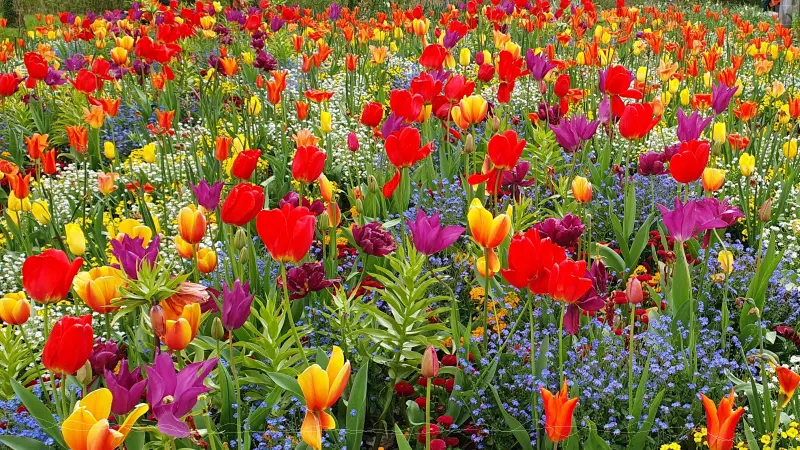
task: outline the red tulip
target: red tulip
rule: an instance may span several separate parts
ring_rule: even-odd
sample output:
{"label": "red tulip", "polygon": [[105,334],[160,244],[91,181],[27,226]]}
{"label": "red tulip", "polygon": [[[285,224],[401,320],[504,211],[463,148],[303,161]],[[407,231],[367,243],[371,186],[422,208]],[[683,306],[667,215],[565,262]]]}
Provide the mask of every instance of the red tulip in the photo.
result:
{"label": "red tulip", "polygon": [[0,97],[7,97],[13,95],[16,91],[19,85],[21,80],[13,73],[5,73],[0,75]]}
{"label": "red tulip", "polygon": [[441,68],[447,55],[447,51],[444,46],[437,44],[431,44],[424,49],[420,57],[419,62],[424,68],[431,70],[437,70]]}
{"label": "red tulip", "polygon": [[322,173],[326,159],[326,154],[321,151],[316,147],[312,146],[299,146],[292,162],[292,175],[295,180],[308,184],[313,183]]}
{"label": "red tulip", "polygon": [[581,298],[592,286],[592,279],[585,278],[586,270],[586,261],[575,261],[568,259],[554,265],[550,270],[548,292],[555,300],[571,304],[578,302]]}
{"label": "red tulip", "polygon": [[381,123],[384,114],[383,107],[379,102],[370,102],[365,105],[360,118],[360,122],[364,125],[372,128],[377,127]]}
{"label": "red tulip", "polygon": [[485,83],[489,82],[493,79],[495,72],[495,67],[489,64],[481,64],[477,74],[477,78],[481,81]]}
{"label": "red tulip", "polygon": [[42,362],[45,367],[53,372],[66,375],[74,373],[85,365],[91,353],[94,341],[91,315],[85,315],[80,317],[64,316],[55,324],[45,344],[42,355]]}
{"label": "red tulip", "polygon": [[102,88],[102,80],[95,74],[84,68],[79,71],[74,81],[70,80],[75,89],[88,95],[92,94],[96,91]]}
{"label": "red tulip", "polygon": [[246,180],[250,178],[258,163],[262,151],[257,149],[255,150],[245,150],[239,153],[233,163],[231,170],[231,174],[241,179]]}
{"label": "red tulip", "polygon": [[390,109],[398,116],[404,118],[406,122],[413,122],[418,119],[422,110],[424,99],[422,95],[414,94],[407,90],[393,90],[390,95]]}
{"label": "red tulip", "polygon": [[702,175],[709,161],[710,144],[706,141],[693,140],[681,143],[680,151],[672,156],[670,160],[670,171],[674,179],[680,183],[689,183],[698,180]]}
{"label": "red tulip", "polygon": [[273,259],[281,263],[298,263],[308,252],[313,240],[316,223],[316,217],[304,206],[295,207],[289,203],[284,203],[282,207],[270,210],[263,210],[258,213],[256,224],[257,231]]}
{"label": "red tulip", "polygon": [[223,204],[221,210],[221,218],[224,223],[238,226],[242,226],[254,219],[263,206],[265,198],[262,187],[247,183],[242,183],[237,185],[230,191]]}
{"label": "red tulip", "polygon": [[642,138],[647,135],[660,120],[661,116],[654,116],[653,107],[650,103],[633,103],[625,106],[619,122],[619,132],[625,138],[631,140],[637,140]]}
{"label": "red tulip", "polygon": [[43,80],[46,78],[48,71],[48,64],[40,54],[33,52],[29,52],[24,55],[24,64],[30,78],[34,80]]}
{"label": "red tulip", "polygon": [[557,77],[554,87],[554,94],[560,98],[567,95],[570,88],[571,80],[569,74],[563,73]]}
{"label": "red tulip", "polygon": [[396,172],[393,178],[383,186],[383,193],[386,198],[390,198],[399,184],[401,176],[400,169],[409,168],[429,155],[433,147],[433,143],[431,142],[421,147],[421,136],[418,129],[408,127],[393,133],[385,140],[385,149],[390,162],[396,167]]}
{"label": "red tulip", "polygon": [[83,263],[83,259],[79,257],[70,262],[65,252],[55,249],[48,249],[40,254],[27,257],[23,264],[22,269],[23,286],[28,295],[33,299],[41,303],[55,303],[66,298],[70,290],[74,278]]}
{"label": "red tulip", "polygon": [[498,171],[513,169],[517,164],[526,144],[526,140],[519,140],[515,131],[511,130],[507,130],[506,132],[493,136],[488,143],[488,156],[494,166],[491,170],[483,174],[474,174],[469,177],[468,182],[473,185],[479,184],[493,178]]}
{"label": "red tulip", "polygon": [[610,95],[611,99],[612,112],[617,116],[621,116],[624,111],[625,105],[621,98],[637,99],[638,100],[643,98],[642,93],[634,89],[630,89],[630,85],[633,79],[632,75],[624,66],[618,65],[612,65],[606,72],[604,83],[602,87],[606,93]]}
{"label": "red tulip", "polygon": [[44,152],[42,160],[43,168],[43,172],[48,175],[52,175],[57,172],[56,159],[55,161],[57,150],[49,150],[51,151]]}

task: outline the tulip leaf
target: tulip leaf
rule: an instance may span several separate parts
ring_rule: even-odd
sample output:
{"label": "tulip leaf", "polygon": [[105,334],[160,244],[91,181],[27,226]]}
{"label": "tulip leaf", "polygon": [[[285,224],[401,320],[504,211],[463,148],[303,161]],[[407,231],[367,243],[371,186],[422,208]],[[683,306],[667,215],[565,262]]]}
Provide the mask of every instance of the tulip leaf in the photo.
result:
{"label": "tulip leaf", "polygon": [[641,226],[637,232],[633,242],[629,250],[626,261],[626,267],[631,269],[635,267],[648,242],[648,239],[653,218],[653,215],[650,215]]}
{"label": "tulip leaf", "polygon": [[612,249],[609,247],[604,245],[598,244],[597,247],[598,253],[602,259],[605,265],[611,268],[620,274],[624,272],[625,268],[625,263],[622,257]]}
{"label": "tulip leaf", "polygon": [[394,428],[397,444],[398,450],[412,450],[412,448],[401,430],[396,423]]}
{"label": "tulip leaf", "polygon": [[759,342],[756,338],[763,329],[758,326],[754,326],[759,317],[763,313],[766,297],[766,293],[770,280],[772,274],[775,270],[783,255],[784,251],[777,252],[775,239],[770,239],[767,250],[763,257],[749,286],[745,297],[752,300],[752,304],[746,304],[741,314],[739,323],[740,335],[740,340],[746,350],[753,348]]}
{"label": "tulip leaf", "polygon": [[[235,433],[236,427],[236,420],[231,406],[236,402],[236,394],[234,384],[227,368],[223,365],[219,363],[218,367],[219,373],[218,379],[222,398],[222,406],[220,410],[220,426],[224,429],[223,433]],[[232,357],[226,358],[230,364],[235,364]]]}
{"label": "tulip leaf", "polygon": [[628,431],[632,432],[638,425],[639,420],[641,416],[643,404],[643,400],[646,388],[646,383],[649,376],[650,354],[648,354],[648,357],[645,363],[643,370],[632,404],[633,407],[630,413],[631,418],[628,425]]}
{"label": "tulip leaf", "polygon": [[750,426],[747,421],[743,421],[743,426],[749,450],[760,450],[761,448],[758,442],[755,438],[752,431]]}
{"label": "tulip leaf", "polygon": [[636,216],[636,200],[635,183],[630,183],[628,186],[628,191],[625,196],[623,223],[623,232],[625,240],[627,241],[633,233]]}
{"label": "tulip leaf", "polygon": [[303,400],[305,398],[301,389],[296,379],[293,377],[286,374],[275,372],[269,372],[267,375],[272,379],[275,384],[284,389],[288,391],[293,395],[299,400]]}
{"label": "tulip leaf", "polygon": [[533,448],[530,436],[527,430],[521,425],[519,421],[509,414],[504,407],[496,388],[494,386],[490,386],[493,395],[504,420],[511,428],[510,432],[513,434],[523,450],[532,450]]}
{"label": "tulip leaf", "polygon": [[588,438],[584,444],[584,448],[587,450],[611,450],[610,445],[598,435],[597,430],[595,423],[585,417],[584,421],[588,424],[589,430],[589,434]]}
{"label": "tulip leaf", "polygon": [[676,328],[680,324],[687,327],[691,327],[690,320],[693,306],[692,297],[691,275],[688,261],[687,261],[682,245],[675,245],[675,257],[674,270],[670,292],[670,311]]}
{"label": "tulip leaf", "polygon": [[[369,360],[360,368],[351,387],[349,399],[347,405],[347,413],[346,427],[348,431],[346,438],[347,448],[361,448],[361,444],[367,407],[366,401],[367,395]],[[351,414],[352,411],[355,411],[355,415]]]}
{"label": "tulip leaf", "polygon": [[27,409],[30,414],[48,435],[54,439],[57,443],[63,447],[67,447],[60,431],[58,421],[54,419],[53,415],[49,409],[31,392],[17,381],[11,378],[10,382],[15,393],[22,403]]}
{"label": "tulip leaf", "polygon": [[407,409],[407,417],[411,425],[418,426],[425,424],[425,415],[421,408],[416,402],[412,400],[408,400],[406,403]]}
{"label": "tulip leaf", "polygon": [[640,427],[638,432],[634,436],[629,443],[628,450],[643,450],[646,446],[648,438],[654,424],[657,413],[664,396],[665,396],[666,390],[662,389],[656,396],[650,404],[647,417]]}
{"label": "tulip leaf", "polygon": [[0,436],[0,443],[8,447],[12,450],[48,450],[50,447],[35,439],[26,437],[2,435],[4,436]]}

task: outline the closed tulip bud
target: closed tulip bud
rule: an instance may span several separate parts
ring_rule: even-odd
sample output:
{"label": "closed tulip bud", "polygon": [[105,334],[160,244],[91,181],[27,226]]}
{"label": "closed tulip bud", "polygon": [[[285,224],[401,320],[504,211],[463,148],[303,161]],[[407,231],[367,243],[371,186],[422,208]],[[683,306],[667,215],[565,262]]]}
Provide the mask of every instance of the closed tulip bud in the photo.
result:
{"label": "closed tulip bud", "polygon": [[249,260],[250,256],[250,252],[246,248],[242,248],[239,252],[239,261],[243,264],[247,263]]}
{"label": "closed tulip bud", "polygon": [[194,256],[194,248],[195,246],[183,240],[180,236],[175,236],[175,244],[176,250],[179,255],[180,256],[185,259],[192,259]]}
{"label": "closed tulip bud", "polygon": [[632,304],[640,304],[643,300],[643,292],[642,285],[638,278],[633,277],[628,281],[625,292],[627,301]]}
{"label": "closed tulip bud", "polygon": [[743,176],[748,177],[752,175],[755,169],[755,157],[746,152],[741,155],[739,159],[739,163],[740,171]]}
{"label": "closed tulip bud", "polygon": [[212,322],[211,331],[211,335],[213,339],[220,341],[224,340],[225,336],[225,331],[221,320],[217,315]]}
{"label": "closed tulip bud", "polygon": [[50,223],[51,217],[48,204],[45,200],[37,200],[31,204],[31,211],[36,221],[43,225],[46,225]]}
{"label": "closed tulip bud", "polygon": [[355,132],[351,132],[348,134],[347,141],[347,145],[349,150],[353,152],[356,152],[359,148],[359,144],[358,137]]}
{"label": "closed tulip bud", "polygon": [[234,248],[238,250],[244,248],[247,244],[247,237],[245,231],[240,227],[234,235],[233,244]]}
{"label": "closed tulip bud", "polygon": [[459,55],[459,64],[464,67],[470,64],[471,60],[471,52],[469,48],[465,47],[460,50]]}
{"label": "closed tulip bud", "polygon": [[364,214],[364,210],[363,203],[361,199],[357,199],[355,203],[356,212],[360,215],[362,215]]}
{"label": "closed tulip bud", "polygon": [[713,192],[719,190],[722,186],[725,180],[725,171],[721,169],[711,168],[707,168],[703,170],[702,179],[702,185],[705,191],[709,192]]}
{"label": "closed tulip bud", "polygon": [[672,94],[674,95],[678,90],[680,83],[681,82],[677,79],[673,79],[675,78],[669,80],[668,87],[668,91]]}
{"label": "closed tulip bud", "polygon": [[368,188],[371,193],[376,193],[380,191],[380,187],[377,181],[373,175],[369,175],[368,180]]}
{"label": "closed tulip bud", "polygon": [[581,203],[588,203],[592,198],[592,186],[590,182],[585,178],[581,176],[576,176],[571,185],[573,195],[576,200]]}
{"label": "closed tulip bud", "polygon": [[465,142],[464,149],[464,153],[469,154],[473,153],[475,149],[475,143],[473,135],[471,133],[467,135]]}
{"label": "closed tulip bud", "polygon": [[500,119],[496,116],[492,116],[491,121],[490,119],[491,125],[491,127],[494,133],[497,133],[500,129],[501,124]]}
{"label": "closed tulip bud", "polygon": [[84,234],[80,226],[74,223],[65,224],[65,233],[68,246],[71,253],[76,256],[80,256],[84,254],[86,249],[86,242]]}
{"label": "closed tulip bud", "polygon": [[108,159],[114,159],[116,155],[116,150],[115,145],[114,143],[110,141],[105,141],[103,147],[104,156]]}
{"label": "closed tulip bud", "polygon": [[166,328],[166,321],[164,312],[163,308],[159,305],[153,305],[150,309],[149,313],[151,324],[153,331],[156,336],[163,336],[165,332]]}
{"label": "closed tulip bud", "polygon": [[92,376],[93,376],[92,372],[91,363],[87,360],[84,364],[76,373],[76,377],[82,386],[87,386],[92,380]]}
{"label": "closed tulip bud", "polygon": [[197,209],[193,204],[182,208],[178,215],[178,230],[181,238],[185,241],[191,244],[197,244],[203,239],[206,229],[206,220],[203,212]]}
{"label": "closed tulip bud", "polygon": [[788,159],[794,159],[798,152],[798,144],[797,139],[791,139],[791,140],[783,144],[783,155]]}
{"label": "closed tulip bud", "polygon": [[683,88],[685,89],[681,90],[679,96],[681,105],[685,106],[689,105],[690,101],[690,93],[688,89],[689,88]]}
{"label": "closed tulip bud", "polygon": [[433,378],[437,376],[439,372],[439,362],[436,350],[433,346],[428,346],[424,352],[421,367],[421,372],[423,377],[428,378]]}
{"label": "closed tulip bud", "polygon": [[720,251],[717,259],[721,266],[723,270],[726,274],[730,274],[733,269],[734,258],[732,252],[725,250]]}
{"label": "closed tulip bud", "polygon": [[636,79],[639,83],[643,83],[645,82],[648,70],[647,67],[641,66],[637,69],[636,74]]}
{"label": "closed tulip bud", "polygon": [[330,228],[329,217],[327,211],[321,213],[318,217],[318,219],[317,223],[320,230],[324,232],[329,230]]}
{"label": "closed tulip bud", "polygon": [[760,207],[758,213],[759,220],[762,222],[770,222],[771,218],[773,206],[773,200],[770,198],[765,201]]}
{"label": "closed tulip bud", "polygon": [[323,133],[330,133],[332,130],[332,118],[330,112],[326,111],[322,111],[320,115],[320,128]]}
{"label": "closed tulip bud", "polygon": [[727,137],[726,128],[726,124],[723,122],[714,123],[713,128],[712,137],[714,142],[721,145],[725,143]]}

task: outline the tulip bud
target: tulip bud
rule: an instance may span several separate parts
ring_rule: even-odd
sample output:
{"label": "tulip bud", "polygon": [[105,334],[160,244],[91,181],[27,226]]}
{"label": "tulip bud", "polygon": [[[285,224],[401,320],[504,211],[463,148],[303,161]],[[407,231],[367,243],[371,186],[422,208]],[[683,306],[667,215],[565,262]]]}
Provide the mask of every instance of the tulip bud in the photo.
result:
{"label": "tulip bud", "polygon": [[116,155],[116,148],[114,143],[110,141],[106,141],[103,146],[103,148],[104,156],[108,159],[114,159]]}
{"label": "tulip bud", "polygon": [[629,303],[634,304],[640,304],[643,300],[643,292],[642,285],[638,278],[633,277],[627,282],[626,293],[626,297]]}
{"label": "tulip bud", "polygon": [[361,199],[357,199],[355,203],[356,212],[360,215],[363,215],[364,211],[363,203]]}
{"label": "tulip bud", "polygon": [[730,274],[733,269],[734,258],[732,252],[724,250],[719,252],[718,258],[717,258],[723,270],[726,274]]}
{"label": "tulip bud", "polygon": [[240,263],[245,264],[249,261],[250,253],[247,248],[241,248],[239,252],[239,259]]}
{"label": "tulip bud", "polygon": [[76,377],[82,386],[87,386],[92,380],[92,372],[91,363],[87,360],[84,364],[76,373]]}
{"label": "tulip bud", "polygon": [[380,191],[380,187],[377,182],[377,181],[373,175],[369,175],[368,180],[368,188],[371,193],[376,193]]}
{"label": "tulip bud", "polygon": [[494,133],[496,133],[499,131],[501,124],[500,119],[496,116],[492,116],[492,117],[490,121],[491,123],[491,127]]}
{"label": "tulip bud", "polygon": [[762,222],[768,222],[771,220],[773,200],[770,198],[765,201],[760,207],[758,213],[759,220]]}
{"label": "tulip bud", "polygon": [[464,153],[469,154],[473,153],[475,149],[475,143],[473,135],[471,133],[467,135],[464,147]]}
{"label": "tulip bud", "polygon": [[573,180],[571,188],[574,197],[578,202],[583,203],[588,203],[592,198],[592,186],[590,182],[585,178],[580,176],[576,176]]}
{"label": "tulip bud", "polygon": [[783,144],[783,154],[787,159],[791,159],[795,158],[798,152],[798,143],[797,139],[791,139],[791,140]]}
{"label": "tulip bud", "polygon": [[349,150],[353,152],[356,152],[359,148],[359,143],[358,138],[355,132],[351,132],[348,134],[347,141],[347,145]]}
{"label": "tulip bud", "polygon": [[332,130],[332,118],[330,112],[326,111],[322,111],[320,118],[320,128],[323,133],[330,133]]}
{"label": "tulip bud", "polygon": [[726,129],[726,124],[723,122],[718,122],[713,125],[712,137],[714,142],[718,144],[725,144],[727,136]]}
{"label": "tulip bud", "polygon": [[740,171],[743,176],[748,177],[752,175],[755,169],[755,157],[745,152],[740,156],[739,161]]}
{"label": "tulip bud", "polygon": [[216,316],[218,317],[214,317],[211,328],[211,335],[215,340],[222,341],[225,336],[225,331],[222,323],[220,317]]}
{"label": "tulip bud", "polygon": [[421,372],[423,377],[428,378],[432,378],[437,376],[439,372],[439,361],[436,352],[435,348],[432,346],[428,346],[424,352],[421,367]]}
{"label": "tulip bud", "polygon": [[163,336],[166,330],[166,321],[163,309],[160,305],[153,305],[150,310],[150,317],[151,325],[156,336]]}
{"label": "tulip bud", "polygon": [[234,236],[233,245],[237,250],[244,248],[247,244],[247,239],[246,234],[242,228],[239,228]]}
{"label": "tulip bud", "polygon": [[460,50],[459,55],[459,64],[464,67],[470,64],[471,57],[471,53],[469,47],[465,47]]}
{"label": "tulip bud", "polygon": [[327,211],[325,211],[320,214],[317,219],[317,223],[320,230],[324,232],[330,229],[329,217]]}

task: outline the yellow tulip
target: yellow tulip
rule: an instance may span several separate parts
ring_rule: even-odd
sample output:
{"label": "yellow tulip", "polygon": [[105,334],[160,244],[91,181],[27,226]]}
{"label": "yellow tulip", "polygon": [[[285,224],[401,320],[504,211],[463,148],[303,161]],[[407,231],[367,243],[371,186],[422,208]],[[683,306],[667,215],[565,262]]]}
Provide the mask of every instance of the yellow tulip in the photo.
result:
{"label": "yellow tulip", "polygon": [[335,428],[335,422],[333,417],[325,411],[335,405],[347,385],[350,376],[351,366],[349,361],[345,361],[342,350],[338,347],[334,346],[325,371],[317,364],[312,365],[307,368],[298,376],[297,381],[305,398],[306,408],[306,414],[301,427],[301,436],[304,442],[313,449],[318,450],[322,449],[322,430],[331,430]]}
{"label": "yellow tulip", "polygon": [[482,122],[485,118],[488,112],[488,103],[481,95],[471,95],[462,99],[459,104],[462,118],[468,123],[475,124]]}
{"label": "yellow tulip", "polygon": [[149,410],[148,404],[139,404],[125,419],[121,426],[116,430],[111,428],[107,419],[110,414],[113,396],[110,390],[106,388],[100,388],[88,394],[76,404],[72,414],[63,422],[61,429],[64,440],[69,448],[73,450],[112,450],[121,446],[137,420]]}
{"label": "yellow tulip", "polygon": [[142,246],[147,246],[149,243],[153,235],[153,231],[150,227],[143,225],[135,219],[124,219],[119,224],[117,228],[116,238],[121,240],[123,235],[126,235],[132,238],[143,238]]}
{"label": "yellow tulip", "polygon": [[576,176],[573,180],[571,187],[573,195],[576,200],[581,203],[588,203],[592,198],[592,186],[590,182],[584,177],[580,176]]}
{"label": "yellow tulip", "polygon": [[103,147],[104,156],[108,159],[114,159],[116,155],[116,148],[114,143],[110,141],[105,141]]}
{"label": "yellow tulip", "polygon": [[493,217],[491,212],[485,209],[481,200],[476,198],[472,202],[469,208],[468,215],[468,224],[474,240],[482,247],[488,249],[492,249],[503,243],[511,228],[510,208],[508,214],[498,214],[497,217]]}
{"label": "yellow tulip", "polygon": [[755,157],[746,152],[741,155],[739,159],[739,163],[740,171],[743,176],[748,177],[752,175],[755,169]]}
{"label": "yellow tulip", "polygon": [[796,157],[798,150],[798,144],[797,139],[791,139],[791,140],[783,144],[783,155],[788,159],[792,159]]}
{"label": "yellow tulip", "polygon": [[262,103],[258,96],[253,95],[245,103],[247,113],[251,116],[257,116],[262,110]]}
{"label": "yellow tulip", "polygon": [[75,223],[70,223],[65,225],[66,239],[70,252],[76,256],[80,256],[84,254],[86,249],[86,242],[84,234],[80,226]]}
{"label": "yellow tulip", "polygon": [[641,66],[637,69],[636,74],[636,79],[639,83],[643,83],[645,82],[648,71],[647,67]]}
{"label": "yellow tulip", "polygon": [[[165,332],[162,340],[167,347],[172,350],[183,350],[188,346],[197,334],[200,323],[201,311],[200,303],[190,303],[184,307],[179,317],[166,320]],[[171,310],[168,308],[164,308],[165,312]]]}
{"label": "yellow tulip", "polygon": [[148,163],[155,163],[155,157],[156,143],[149,143],[141,148],[142,152],[144,161]]}
{"label": "yellow tulip", "polygon": [[712,84],[712,74],[709,72],[705,72],[703,75],[703,82],[704,86],[706,89],[710,89]]}
{"label": "yellow tulip", "polygon": [[29,319],[31,310],[29,301],[27,299],[24,292],[20,291],[15,293],[13,292],[7,294],[0,299],[0,319],[7,324],[12,325],[22,325]]}
{"label": "yellow tulip", "polygon": [[329,111],[322,111],[320,115],[320,128],[323,133],[330,133],[332,130],[332,117]]}
{"label": "yellow tulip", "polygon": [[488,277],[486,272],[487,264],[485,256],[480,256],[476,262],[476,268],[480,276],[484,278],[492,278],[500,269],[501,265],[499,259],[493,250],[488,250],[489,261],[488,264]]}
{"label": "yellow tulip", "polygon": [[10,190],[8,196],[8,210],[16,212],[26,212],[30,211],[32,206],[29,198],[27,197],[21,200],[16,197],[13,190]]}
{"label": "yellow tulip", "polygon": [[193,204],[182,208],[178,215],[178,231],[181,238],[185,241],[191,244],[197,244],[202,240],[205,234],[207,221],[202,211],[197,209]]}
{"label": "yellow tulip", "polygon": [[465,47],[460,50],[459,55],[459,64],[464,67],[469,65],[471,61],[471,52],[469,48]]}
{"label": "yellow tulip", "polygon": [[43,225],[46,225],[50,223],[51,217],[49,210],[49,204],[44,200],[38,200],[33,202],[31,207],[31,211],[35,219],[38,222]]}
{"label": "yellow tulip", "polygon": [[690,93],[688,89],[689,88],[683,88],[685,89],[681,90],[679,95],[680,101],[683,106],[687,106],[690,102]]}
{"label": "yellow tulip", "polygon": [[713,141],[718,144],[725,144],[727,136],[726,129],[726,124],[723,122],[718,122],[713,124],[712,137]]}
{"label": "yellow tulip", "polygon": [[723,270],[726,274],[730,274],[733,270],[734,258],[732,252],[727,250],[723,250],[719,252],[717,259],[721,266]]}
{"label": "yellow tulip", "polygon": [[668,91],[672,94],[673,94],[677,93],[680,83],[681,82],[677,79],[673,79],[675,78],[669,80],[668,87]]}
{"label": "yellow tulip", "polygon": [[713,192],[719,190],[722,186],[725,180],[725,170],[707,167],[702,174],[702,185],[705,191],[709,192]]}
{"label": "yellow tulip", "polygon": [[125,283],[119,270],[109,266],[102,266],[78,273],[74,279],[72,285],[77,295],[94,311],[103,314],[118,310],[119,306],[112,306],[112,303],[120,298],[119,288]]}
{"label": "yellow tulip", "polygon": [[177,253],[184,259],[193,259],[195,246],[183,240],[180,236],[176,236],[174,240]]}
{"label": "yellow tulip", "polygon": [[201,248],[197,253],[198,265],[198,269],[201,273],[206,274],[210,273],[216,268],[217,264],[217,255],[212,249],[208,248]]}

